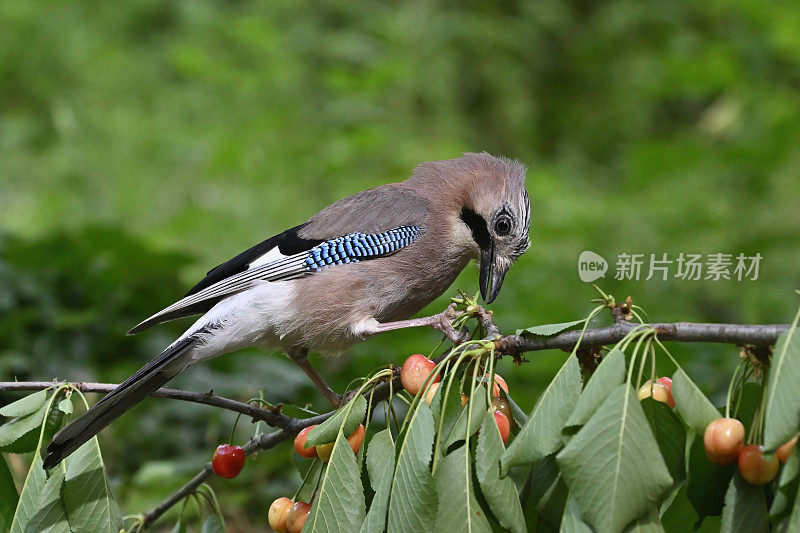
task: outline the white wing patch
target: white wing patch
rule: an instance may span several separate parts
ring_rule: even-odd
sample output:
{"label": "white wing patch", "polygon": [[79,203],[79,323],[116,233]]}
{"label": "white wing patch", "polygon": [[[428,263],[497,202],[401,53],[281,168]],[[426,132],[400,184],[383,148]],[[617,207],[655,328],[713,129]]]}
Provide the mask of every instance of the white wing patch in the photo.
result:
{"label": "white wing patch", "polygon": [[134,333],[141,330],[142,326],[149,325],[170,319],[168,315],[172,315],[207,300],[214,300],[249,289],[257,282],[262,281],[274,282],[295,279],[332,267],[390,255],[411,244],[421,232],[420,228],[413,226],[403,226],[374,234],[352,233],[325,241],[308,250],[288,256],[281,253],[277,246],[254,260],[248,265],[248,269],[232,275],[178,301],[148,318],[132,329]]}
{"label": "white wing patch", "polygon": [[248,265],[248,269],[252,269],[261,266],[274,262],[280,261],[282,259],[289,257],[281,253],[278,246],[276,246],[267,252],[258,257],[254,260]]}

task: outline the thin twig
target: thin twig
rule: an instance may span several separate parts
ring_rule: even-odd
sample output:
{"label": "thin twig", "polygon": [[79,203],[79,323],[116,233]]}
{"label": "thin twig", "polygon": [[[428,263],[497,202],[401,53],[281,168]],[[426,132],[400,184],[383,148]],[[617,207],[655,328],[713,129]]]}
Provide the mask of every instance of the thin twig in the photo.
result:
{"label": "thin twig", "polygon": [[[202,393],[166,388],[161,388],[151,394],[151,396],[185,401],[213,406],[250,416],[256,421],[261,420],[271,426],[282,428],[286,427],[293,419],[277,410],[266,409],[252,404],[248,404],[208,393]],[[15,391],[38,390],[65,384],[59,381],[44,382],[29,381],[25,382],[0,382],[0,391]],[[69,383],[74,388],[86,393],[108,393],[118,386],[116,384],[85,382]]]}
{"label": "thin twig", "polygon": [[[312,418],[301,419],[286,417],[289,421],[282,429],[268,434],[262,434],[251,439],[243,448],[247,456],[261,450],[266,450],[274,447],[283,441],[292,438],[303,429],[310,426],[322,423],[336,412],[332,411]],[[209,461],[196,476],[156,507],[144,515],[144,526],[150,525],[170,508],[188,495],[192,493],[212,475],[211,463]],[[390,389],[389,383],[385,382],[376,387],[371,397],[371,404],[375,405],[388,398]],[[400,384],[399,377],[395,377],[392,386],[396,391]],[[365,393],[365,397],[369,401],[369,393]]]}

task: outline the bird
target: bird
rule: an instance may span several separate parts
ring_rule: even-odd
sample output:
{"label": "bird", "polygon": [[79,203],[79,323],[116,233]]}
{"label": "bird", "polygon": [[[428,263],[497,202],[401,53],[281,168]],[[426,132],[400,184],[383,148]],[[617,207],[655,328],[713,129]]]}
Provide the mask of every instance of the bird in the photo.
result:
{"label": "bird", "polygon": [[485,153],[464,153],[460,158],[420,163],[406,180],[367,189],[332,203],[307,220],[250,248],[214,268],[181,299],[133,327],[127,334],[136,334],[163,322],[196,315],[203,315],[160,354],[57,433],[47,447],[44,468],[52,468],[125,412],[192,364],[248,347],[282,351],[301,367],[334,407],[340,399],[307,361],[308,351],[338,356],[353,345],[383,332],[407,327],[436,325],[430,317],[411,318],[451,286],[459,273],[474,259],[478,265],[480,294],[487,304],[496,299],[509,267],[529,248],[530,202],[525,183],[526,167],[518,161]]}

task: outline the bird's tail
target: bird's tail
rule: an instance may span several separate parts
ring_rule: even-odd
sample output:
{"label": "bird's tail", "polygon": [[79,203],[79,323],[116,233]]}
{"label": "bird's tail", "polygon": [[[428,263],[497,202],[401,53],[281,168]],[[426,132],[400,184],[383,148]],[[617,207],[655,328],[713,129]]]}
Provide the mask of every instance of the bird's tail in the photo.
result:
{"label": "bird's tail", "polygon": [[96,404],[57,433],[47,448],[47,455],[43,465],[46,470],[55,466],[126,411],[163,385],[183,370],[188,364],[186,356],[191,348],[197,341],[197,337],[189,336],[176,342],[104,397]]}

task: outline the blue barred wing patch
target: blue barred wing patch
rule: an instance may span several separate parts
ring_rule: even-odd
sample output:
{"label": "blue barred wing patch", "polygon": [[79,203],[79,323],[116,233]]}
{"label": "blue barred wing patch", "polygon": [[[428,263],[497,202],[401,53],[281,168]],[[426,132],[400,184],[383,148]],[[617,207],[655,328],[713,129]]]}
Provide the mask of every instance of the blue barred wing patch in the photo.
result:
{"label": "blue barred wing patch", "polygon": [[420,228],[413,226],[402,226],[380,233],[372,234],[352,233],[321,243],[310,250],[304,264],[309,271],[316,272],[326,267],[343,264],[352,263],[389,255],[411,244],[421,232]]}

